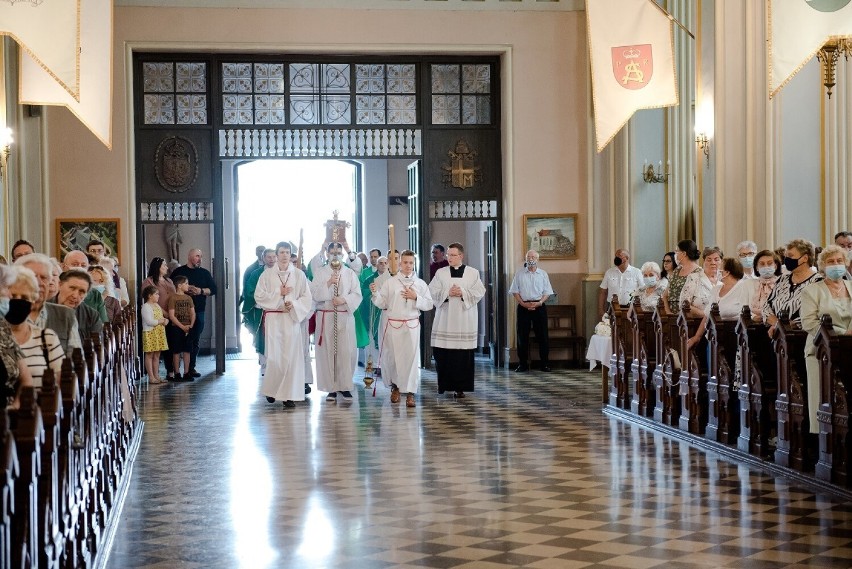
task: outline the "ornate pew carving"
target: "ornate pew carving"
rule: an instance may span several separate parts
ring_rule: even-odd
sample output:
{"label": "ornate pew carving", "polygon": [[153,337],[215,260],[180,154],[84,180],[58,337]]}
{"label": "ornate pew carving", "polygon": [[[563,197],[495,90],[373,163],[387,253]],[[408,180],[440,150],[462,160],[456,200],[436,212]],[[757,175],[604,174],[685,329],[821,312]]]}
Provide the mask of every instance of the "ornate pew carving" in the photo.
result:
{"label": "ornate pew carving", "polygon": [[823,315],[820,320],[820,329],[814,341],[817,351],[817,358],[819,365],[819,405],[817,413],[817,419],[819,423],[819,459],[815,468],[817,478],[845,486],[852,486],[852,473],[850,467],[852,444],[849,440],[849,398],[852,393],[852,336],[839,335],[833,329],[831,316]]}
{"label": "ornate pew carving", "polygon": [[679,428],[694,434],[704,434],[707,418],[707,392],[706,387],[707,375],[706,370],[700,370],[696,349],[703,349],[705,342],[700,342],[692,348],[688,348],[687,343],[688,339],[695,334],[702,319],[690,315],[690,304],[685,300],[677,318],[677,338],[682,369],[679,377],[681,404],[681,412],[678,424]]}
{"label": "ornate pew carving", "polygon": [[610,360],[610,379],[611,387],[609,405],[625,409],[630,409],[629,379],[632,360],[632,338],[629,323],[627,319],[627,309],[622,308],[619,304],[617,295],[613,295],[608,311],[612,330],[613,353]]}
{"label": "ornate pew carving", "polygon": [[653,323],[656,340],[656,352],[655,359],[657,363],[653,373],[656,402],[653,417],[655,421],[672,426],[677,426],[681,412],[681,400],[679,396],[679,379],[681,372],[681,365],[680,356],[677,350],[673,348],[677,339],[677,315],[667,314],[661,304],[653,314]]}
{"label": "ornate pew carving", "polygon": [[[804,351],[807,334],[802,330],[792,326],[785,314],[781,314],[779,320],[776,333],[773,343],[777,373],[777,381],[772,383],[765,381],[764,386],[763,400],[764,421],[758,424],[758,435],[753,435],[754,443],[753,455],[763,456],[771,452],[767,441],[771,434],[770,426],[775,428],[777,433],[777,443],[774,453],[776,463],[802,471],[810,470],[814,462],[809,458],[806,448],[806,436],[809,429],[808,422],[806,379]],[[752,405],[759,404],[756,394],[752,393]],[[753,409],[751,413],[757,417]],[[773,376],[763,376],[767,379]]]}
{"label": "ornate pew carving", "polygon": [[[641,298],[635,297],[627,315],[628,321],[632,329],[633,344],[633,358],[631,366],[631,376],[634,384],[633,397],[631,403],[631,411],[635,414],[648,417],[653,417],[656,400],[653,379],[653,374],[656,367],[656,336],[654,329],[653,312],[646,311],[641,307]],[[662,304],[658,304],[658,310],[662,310]]]}
{"label": "ornate pew carving", "polygon": [[705,435],[708,439],[727,444],[734,444],[739,434],[739,410],[737,388],[735,382],[737,353],[738,349],[736,330],[737,320],[721,320],[718,305],[714,303],[711,308],[707,324],[706,335],[709,347],[709,367],[707,384],[708,404],[708,420]]}

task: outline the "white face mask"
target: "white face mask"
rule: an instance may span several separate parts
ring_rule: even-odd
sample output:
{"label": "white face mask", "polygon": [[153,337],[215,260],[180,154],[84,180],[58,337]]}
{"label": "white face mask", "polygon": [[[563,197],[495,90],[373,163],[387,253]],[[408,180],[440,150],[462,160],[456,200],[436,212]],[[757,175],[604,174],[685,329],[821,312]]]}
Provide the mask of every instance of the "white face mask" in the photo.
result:
{"label": "white face mask", "polygon": [[776,266],[770,266],[768,267],[762,267],[757,270],[761,278],[768,279],[775,276]]}
{"label": "white face mask", "polygon": [[647,287],[654,286],[657,282],[657,277],[653,275],[649,276],[642,277],[644,278],[644,282]]}

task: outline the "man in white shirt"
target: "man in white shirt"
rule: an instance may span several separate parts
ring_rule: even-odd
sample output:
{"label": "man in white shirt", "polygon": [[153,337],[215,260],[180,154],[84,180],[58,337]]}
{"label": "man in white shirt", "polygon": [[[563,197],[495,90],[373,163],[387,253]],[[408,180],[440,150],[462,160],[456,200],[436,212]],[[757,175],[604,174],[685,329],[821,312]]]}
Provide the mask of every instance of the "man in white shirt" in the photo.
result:
{"label": "man in white shirt", "polygon": [[614,266],[606,271],[600,287],[598,306],[600,315],[604,315],[607,304],[611,299],[613,295],[618,295],[619,305],[626,306],[630,301],[630,294],[639,288],[643,282],[642,272],[629,264],[630,254],[628,250],[620,248],[615,251]]}
{"label": "man in white shirt", "polygon": [[525,267],[517,272],[508,292],[514,295],[517,302],[517,349],[519,364],[515,371],[520,372],[528,371],[529,334],[532,327],[539,345],[539,353],[541,364],[541,371],[551,371],[548,360],[549,356],[548,328],[547,313],[545,302],[553,292],[547,273],[536,266],[540,255],[534,250],[527,251]]}

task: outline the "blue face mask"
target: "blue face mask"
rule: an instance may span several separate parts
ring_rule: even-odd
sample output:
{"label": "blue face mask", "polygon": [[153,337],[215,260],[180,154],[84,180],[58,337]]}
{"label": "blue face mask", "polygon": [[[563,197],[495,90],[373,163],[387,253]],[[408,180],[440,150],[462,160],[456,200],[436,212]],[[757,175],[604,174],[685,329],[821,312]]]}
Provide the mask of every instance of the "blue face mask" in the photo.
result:
{"label": "blue face mask", "polygon": [[10,307],[10,299],[5,297],[0,298],[0,317],[4,317],[8,314]]}
{"label": "blue face mask", "polygon": [[830,265],[825,268],[824,272],[826,277],[831,280],[838,280],[844,277],[846,273],[846,267],[843,265]]}
{"label": "blue face mask", "polygon": [[755,255],[751,255],[746,257],[741,257],[740,260],[743,268],[753,268],[754,261],[755,259]]}
{"label": "blue face mask", "polygon": [[105,290],[105,285],[101,285],[93,285],[93,288],[100,293],[103,294]]}
{"label": "blue face mask", "polygon": [[768,279],[775,276],[776,268],[775,266],[771,266],[767,267],[762,267],[757,270],[761,278]]}
{"label": "blue face mask", "polygon": [[644,277],[644,281],[645,285],[649,287],[655,285],[657,282],[657,277],[655,276],[646,276],[648,277]]}

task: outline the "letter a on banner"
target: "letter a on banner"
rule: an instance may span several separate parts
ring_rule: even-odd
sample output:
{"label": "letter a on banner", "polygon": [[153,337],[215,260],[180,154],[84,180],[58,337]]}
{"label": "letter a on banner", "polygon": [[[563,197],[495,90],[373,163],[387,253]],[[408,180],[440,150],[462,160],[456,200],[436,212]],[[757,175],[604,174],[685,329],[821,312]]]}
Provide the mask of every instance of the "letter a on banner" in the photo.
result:
{"label": "letter a on banner", "polygon": [[26,53],[75,100],[79,100],[80,82],[80,0],[0,0],[0,35],[8,35],[18,43],[22,51]]}
{"label": "letter a on banner", "polygon": [[678,105],[674,67],[672,22],[649,0],[587,0],[586,4],[597,151],[601,151],[612,139],[636,110]]}

